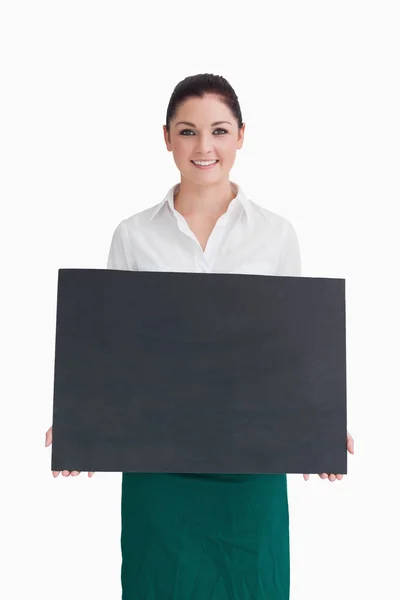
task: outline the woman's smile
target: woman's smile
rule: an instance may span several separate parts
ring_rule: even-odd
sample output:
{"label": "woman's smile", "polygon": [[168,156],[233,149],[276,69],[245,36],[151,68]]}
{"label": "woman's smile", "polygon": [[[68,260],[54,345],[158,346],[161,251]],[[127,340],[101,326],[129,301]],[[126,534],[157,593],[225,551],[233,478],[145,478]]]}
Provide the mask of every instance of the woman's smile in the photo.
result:
{"label": "woman's smile", "polygon": [[219,161],[218,159],[214,161],[191,161],[194,165],[196,168],[204,170],[209,170],[213,168]]}

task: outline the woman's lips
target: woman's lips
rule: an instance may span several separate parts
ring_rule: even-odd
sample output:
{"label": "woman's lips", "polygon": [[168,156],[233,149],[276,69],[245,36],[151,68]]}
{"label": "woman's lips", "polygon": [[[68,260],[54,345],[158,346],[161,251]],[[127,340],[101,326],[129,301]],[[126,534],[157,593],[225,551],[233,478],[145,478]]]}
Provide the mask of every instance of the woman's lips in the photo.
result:
{"label": "woman's lips", "polygon": [[195,165],[194,161],[191,161],[194,166],[199,169],[204,170],[209,170],[213,168],[218,164],[219,160],[216,161],[216,162],[210,165],[205,166],[196,164]]}

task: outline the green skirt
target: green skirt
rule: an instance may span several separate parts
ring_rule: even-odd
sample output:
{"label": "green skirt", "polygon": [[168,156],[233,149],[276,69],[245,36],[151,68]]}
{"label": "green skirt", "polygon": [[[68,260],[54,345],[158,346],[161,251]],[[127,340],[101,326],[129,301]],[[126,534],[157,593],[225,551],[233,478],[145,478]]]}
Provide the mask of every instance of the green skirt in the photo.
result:
{"label": "green skirt", "polygon": [[288,600],[290,583],[289,539],[289,520],[286,475],[199,475],[124,473],[122,481],[122,501],[121,505],[122,527],[121,539],[122,561],[121,574],[122,600]]}

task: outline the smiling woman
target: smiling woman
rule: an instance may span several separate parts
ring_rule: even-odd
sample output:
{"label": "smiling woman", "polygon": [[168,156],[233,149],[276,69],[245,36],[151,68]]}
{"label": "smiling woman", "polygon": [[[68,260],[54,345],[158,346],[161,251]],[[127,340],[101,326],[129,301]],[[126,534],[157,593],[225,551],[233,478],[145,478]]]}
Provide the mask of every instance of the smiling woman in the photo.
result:
{"label": "smiling woman", "polygon": [[[288,600],[290,584],[289,543],[289,523],[286,475],[223,475],[124,473],[122,492],[122,563],[121,576],[124,600],[138,599],[155,600],[177,599],[206,600]],[[228,179],[238,151],[243,145],[245,128],[237,96],[230,84],[223,77],[207,74],[189,76],[176,86],[171,96],[163,129],[166,148],[172,155],[180,174],[180,182],[171,188],[162,202],[125,220],[115,231],[109,255],[108,268],[119,269],[300,275],[300,255],[296,235],[290,223],[247,198],[240,186]]]}

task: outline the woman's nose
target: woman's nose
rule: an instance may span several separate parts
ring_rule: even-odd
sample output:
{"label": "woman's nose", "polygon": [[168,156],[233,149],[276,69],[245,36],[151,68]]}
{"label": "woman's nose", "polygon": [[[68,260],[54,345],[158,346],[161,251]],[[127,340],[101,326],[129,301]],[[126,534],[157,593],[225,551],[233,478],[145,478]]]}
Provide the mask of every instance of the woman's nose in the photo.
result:
{"label": "woman's nose", "polygon": [[214,141],[211,135],[209,134],[201,134],[196,137],[198,138],[197,139],[196,149],[200,154],[200,152],[204,154],[208,151],[212,151],[214,145]]}

